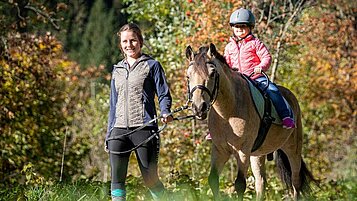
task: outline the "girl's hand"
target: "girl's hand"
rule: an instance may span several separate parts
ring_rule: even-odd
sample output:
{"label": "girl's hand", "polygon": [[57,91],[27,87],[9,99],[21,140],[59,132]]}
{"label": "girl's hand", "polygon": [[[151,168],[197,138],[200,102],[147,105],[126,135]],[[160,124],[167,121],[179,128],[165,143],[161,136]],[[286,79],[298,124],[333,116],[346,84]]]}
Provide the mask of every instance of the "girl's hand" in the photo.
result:
{"label": "girl's hand", "polygon": [[173,119],[172,115],[164,114],[163,113],[163,118],[161,118],[161,121],[166,124],[167,123],[174,121],[173,120]]}
{"label": "girl's hand", "polygon": [[262,72],[262,68],[258,67],[255,67],[254,69],[254,73],[257,74],[263,73]]}

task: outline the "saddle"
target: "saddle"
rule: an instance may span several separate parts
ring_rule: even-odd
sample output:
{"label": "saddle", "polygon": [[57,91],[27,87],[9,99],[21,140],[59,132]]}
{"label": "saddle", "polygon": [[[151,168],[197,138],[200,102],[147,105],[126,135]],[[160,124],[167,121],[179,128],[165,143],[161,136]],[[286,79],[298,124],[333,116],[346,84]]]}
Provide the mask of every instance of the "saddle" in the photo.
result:
{"label": "saddle", "polygon": [[[271,126],[271,124],[282,125],[282,121],[277,112],[268,95],[265,91],[263,91],[258,87],[256,82],[251,79],[247,76],[242,74],[242,76],[247,82],[249,86],[250,90],[251,97],[254,103],[255,107],[256,110],[261,119],[257,138],[255,140],[253,147],[251,151],[252,152],[256,151],[263,143],[269,130]],[[267,158],[269,161],[273,160],[273,153],[267,154]],[[290,110],[292,110],[291,109],[284,97],[283,97]]]}

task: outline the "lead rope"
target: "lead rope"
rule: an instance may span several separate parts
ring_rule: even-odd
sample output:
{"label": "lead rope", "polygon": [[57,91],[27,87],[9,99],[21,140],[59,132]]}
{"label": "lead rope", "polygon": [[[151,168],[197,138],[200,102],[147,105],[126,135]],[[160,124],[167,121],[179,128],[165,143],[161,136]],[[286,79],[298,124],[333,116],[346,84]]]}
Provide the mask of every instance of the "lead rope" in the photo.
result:
{"label": "lead rope", "polygon": [[[161,132],[167,127],[167,124],[164,124],[163,126],[158,129],[160,130],[155,131],[152,135],[145,140],[143,141],[133,148],[129,150],[123,151],[112,151],[108,149],[108,153],[117,154],[124,154],[129,153],[137,149],[144,144],[148,142],[156,136]],[[111,137],[106,140],[106,142],[117,139],[121,137],[129,135],[139,130],[141,130],[151,123],[163,117],[161,114],[160,116],[153,119],[141,126],[127,133],[117,136]],[[173,114],[184,110],[188,108],[188,103],[190,101],[187,101],[187,103],[183,106],[179,108],[168,114],[168,116],[174,115]],[[193,115],[186,115],[188,116],[179,117],[172,119],[175,120],[180,120],[196,117]]]}
{"label": "lead rope", "polygon": [[[137,131],[141,130],[147,126],[161,118],[163,118],[163,115],[161,115],[149,121],[143,125],[127,133],[123,134],[119,136],[114,136],[107,139],[106,141],[109,141],[117,139],[121,137],[129,135]],[[168,114],[168,116],[170,116],[174,114],[175,113],[179,112],[188,108],[188,103],[185,104],[185,105],[179,108]],[[181,119],[176,119],[179,120]],[[191,116],[193,116],[192,114]],[[175,118],[174,119],[175,121]]]}
{"label": "lead rope", "polygon": [[133,148],[129,150],[125,151],[110,151],[109,149],[109,153],[116,154],[124,154],[129,153],[137,149],[144,144],[148,142],[156,136],[163,130],[167,127],[167,124],[164,124],[159,130],[155,132],[149,137],[145,140],[143,141]]}

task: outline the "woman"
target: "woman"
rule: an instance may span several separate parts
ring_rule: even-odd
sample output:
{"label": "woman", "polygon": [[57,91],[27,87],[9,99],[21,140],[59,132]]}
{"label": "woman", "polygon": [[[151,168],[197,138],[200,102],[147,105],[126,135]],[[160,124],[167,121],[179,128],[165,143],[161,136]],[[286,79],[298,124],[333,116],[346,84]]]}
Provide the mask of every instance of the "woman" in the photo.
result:
{"label": "woman", "polygon": [[[163,123],[171,122],[173,119],[170,113],[171,104],[172,100],[163,69],[160,63],[148,55],[142,53],[142,48],[144,43],[142,34],[140,29],[136,24],[130,23],[125,25],[119,30],[118,34],[120,41],[120,48],[125,58],[116,65],[114,65],[111,82],[110,107],[106,140],[106,147],[109,151],[111,168],[111,190],[112,200],[126,200],[125,180],[126,178],[130,153],[120,154],[114,154],[110,152],[124,152],[131,149],[150,137],[159,129],[156,121],[148,122],[157,116],[156,112],[154,98],[157,94]],[[138,161],[139,167],[145,184],[149,189],[154,199],[158,199],[164,193],[164,187],[158,176],[157,167],[160,142],[158,135],[135,150],[136,157]],[[123,135],[143,125],[148,125],[144,128],[129,135]],[[115,140],[107,140],[116,136]]]}

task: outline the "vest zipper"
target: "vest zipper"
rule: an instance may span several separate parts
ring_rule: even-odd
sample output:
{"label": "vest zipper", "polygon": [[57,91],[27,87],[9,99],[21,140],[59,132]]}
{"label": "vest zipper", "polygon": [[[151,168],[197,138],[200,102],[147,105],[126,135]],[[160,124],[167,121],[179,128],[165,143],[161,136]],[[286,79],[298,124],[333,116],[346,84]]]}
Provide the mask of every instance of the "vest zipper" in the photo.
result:
{"label": "vest zipper", "polygon": [[130,70],[128,70],[128,75],[126,76],[125,87],[125,91],[124,95],[125,99],[125,107],[124,105],[125,113],[125,117],[124,117],[125,119],[126,127],[129,128],[129,110],[128,106],[129,108],[128,92],[129,78]]}

